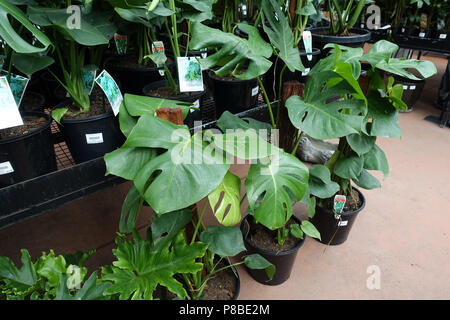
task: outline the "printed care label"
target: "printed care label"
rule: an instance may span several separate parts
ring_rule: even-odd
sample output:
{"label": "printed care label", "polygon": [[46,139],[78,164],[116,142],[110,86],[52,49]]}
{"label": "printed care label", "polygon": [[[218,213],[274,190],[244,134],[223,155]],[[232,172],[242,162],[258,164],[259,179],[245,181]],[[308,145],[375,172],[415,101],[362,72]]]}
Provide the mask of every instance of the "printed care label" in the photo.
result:
{"label": "printed care label", "polygon": [[0,163],[0,175],[8,174],[14,172],[14,171],[10,162],[8,161],[6,162]]}
{"label": "printed care label", "polygon": [[93,134],[86,134],[86,138],[87,144],[100,144],[104,142],[103,138],[103,134],[101,133],[95,133]]}
{"label": "printed care label", "polygon": [[[26,89],[29,82],[29,79],[19,75],[11,74],[9,82],[9,85],[12,92],[17,105],[18,106],[20,106],[23,97]],[[8,72],[7,72],[3,70],[1,73],[2,76],[8,77]]]}
{"label": "printed care label", "polygon": [[0,129],[3,129],[23,125],[23,121],[22,119],[15,100],[8,82],[6,77],[0,77]]}
{"label": "printed care label", "polygon": [[[152,43],[152,53],[158,53],[166,55],[165,54],[165,50],[164,43],[161,41],[156,41]],[[165,71],[163,70],[158,70],[161,76],[163,76],[165,75]],[[159,68],[163,66],[163,64],[157,64],[158,69]]]}
{"label": "printed care label", "polygon": [[[310,31],[304,31],[303,34],[303,41],[305,49],[305,50],[307,53],[311,53],[312,51],[312,35]],[[312,60],[312,55],[307,55],[308,62]]]}
{"label": "printed care label", "polygon": [[117,53],[120,55],[124,55],[127,53],[128,41],[128,37],[125,35],[121,35],[117,33],[114,34],[114,39],[116,46]]}
{"label": "printed care label", "polygon": [[259,86],[255,87],[252,89],[252,97],[258,94],[259,90]]}
{"label": "printed care label", "polygon": [[334,199],[334,209],[335,213],[339,214],[342,213],[343,210],[346,202],[346,196],[342,195],[336,195]]}
{"label": "printed care label", "polygon": [[119,88],[117,84],[113,78],[109,74],[105,69],[100,74],[95,80],[95,81],[100,87],[104,92],[108,99],[115,116],[119,113],[120,106],[123,100],[123,97]]}
{"label": "printed care label", "polygon": [[177,57],[178,76],[180,89],[180,92],[189,92],[202,91],[204,90],[203,77],[201,67],[199,63],[195,57]]}

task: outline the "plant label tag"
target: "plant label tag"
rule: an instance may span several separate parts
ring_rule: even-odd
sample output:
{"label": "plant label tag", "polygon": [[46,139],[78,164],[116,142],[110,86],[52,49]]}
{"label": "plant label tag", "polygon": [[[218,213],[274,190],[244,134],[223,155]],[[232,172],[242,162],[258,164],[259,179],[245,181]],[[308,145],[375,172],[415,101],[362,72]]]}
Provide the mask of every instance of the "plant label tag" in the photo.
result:
{"label": "plant label tag", "polygon": [[441,39],[446,39],[447,38],[447,34],[440,34],[439,37]]}
{"label": "plant label tag", "polygon": [[341,214],[344,208],[346,201],[346,196],[344,195],[336,195],[334,199],[334,205],[333,207],[336,214]]}
{"label": "plant label tag", "polygon": [[347,226],[348,222],[349,221],[339,221],[338,224],[338,226]]}
{"label": "plant label tag", "polygon": [[306,69],[302,72],[302,76],[307,76],[309,73],[311,69],[309,68],[304,68]]}
{"label": "plant label tag", "polygon": [[15,100],[9,84],[6,77],[0,77],[0,129],[3,129],[23,125],[23,121],[19,111]]}
{"label": "plant label tag", "polygon": [[410,90],[415,90],[416,88],[416,86],[414,85],[412,86],[410,86]]}
{"label": "plant label tag", "polygon": [[360,25],[360,28],[364,28],[365,26],[362,22]]}
{"label": "plant label tag", "polygon": [[[197,111],[198,111],[198,110],[200,107],[200,100],[198,99],[194,102],[193,103],[190,110],[191,113]],[[193,109],[196,108],[198,109]]]}
{"label": "plant label tag", "polygon": [[257,86],[253,88],[251,93],[252,97],[257,95],[259,92],[259,86]]}
{"label": "plant label tag", "polygon": [[[29,79],[19,75],[11,74],[9,82],[10,87],[17,105],[18,106],[20,106],[22,100],[29,82]],[[2,76],[8,76],[8,73],[4,70],[0,72]]]}
{"label": "plant label tag", "polygon": [[3,175],[8,174],[14,172],[14,170],[10,162],[8,161],[0,163],[0,175]]}
{"label": "plant label tag", "polygon": [[401,33],[404,33],[405,32],[405,28],[402,27],[401,29]]}
{"label": "plant label tag", "polygon": [[419,33],[419,37],[422,38],[426,37],[425,36],[425,34],[426,33],[423,32]]}
{"label": "plant label tag", "polygon": [[[152,43],[152,53],[160,53],[165,55],[165,50],[164,43],[161,41],[156,41]],[[163,70],[158,70],[160,75],[163,76],[165,75],[165,71]],[[157,64],[158,69],[159,68],[163,66],[163,64]]]}
{"label": "plant label tag", "polygon": [[177,57],[177,63],[179,84],[180,92],[187,92],[202,91],[204,90],[203,77],[201,67],[196,57]]}
{"label": "plant label tag", "polygon": [[103,134],[101,133],[95,133],[93,134],[86,134],[86,138],[87,144],[100,144],[104,142],[103,138]]}
{"label": "plant label tag", "polygon": [[[305,50],[307,53],[311,53],[312,51],[312,35],[310,31],[304,31],[303,34],[303,41],[305,49]],[[307,55],[308,62],[312,60],[312,55]]]}
{"label": "plant label tag", "polygon": [[391,25],[386,25],[382,27],[380,27],[380,30],[385,30],[391,28]]}
{"label": "plant label tag", "polygon": [[201,49],[200,51],[204,51],[204,53],[201,53],[201,58],[205,59],[205,57],[206,59],[208,54],[207,53],[207,48],[203,48],[205,49]]}
{"label": "plant label tag", "polygon": [[120,106],[123,100],[123,97],[119,88],[115,81],[105,69],[100,74],[94,81],[98,84],[105,94],[111,106],[115,116],[119,113]]}
{"label": "plant label tag", "polygon": [[89,95],[91,94],[94,87],[96,75],[97,73],[97,66],[93,65],[87,65],[82,68],[83,78],[86,88],[88,89]]}
{"label": "plant label tag", "polygon": [[117,33],[114,34],[114,39],[116,47],[117,53],[120,55],[125,55],[127,52],[128,41],[128,37],[125,35],[121,35]]}
{"label": "plant label tag", "polygon": [[407,85],[403,85],[403,90],[408,90],[409,87]]}

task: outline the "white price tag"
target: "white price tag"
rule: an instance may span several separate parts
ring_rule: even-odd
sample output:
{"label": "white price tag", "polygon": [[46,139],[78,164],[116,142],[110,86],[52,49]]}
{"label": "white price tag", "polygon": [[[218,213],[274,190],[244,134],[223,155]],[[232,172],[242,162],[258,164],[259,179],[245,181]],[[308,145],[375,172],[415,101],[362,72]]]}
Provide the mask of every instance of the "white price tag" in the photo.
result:
{"label": "white price tag", "polygon": [[0,163],[0,175],[2,175],[14,172],[14,168],[13,170],[11,163],[9,161],[5,161],[7,162]]}
{"label": "white price tag", "polygon": [[302,76],[307,76],[309,73],[311,69],[309,68],[304,68],[306,69],[302,72]]}
{"label": "white price tag", "polygon": [[416,86],[414,85],[412,86],[410,86],[410,90],[415,90],[416,88]]}
{"label": "white price tag", "polygon": [[[197,100],[194,102],[193,101],[192,107],[195,108],[200,108],[200,101],[199,99]],[[199,110],[194,109],[190,109],[190,111],[191,113]]]}
{"label": "white price tag", "polygon": [[420,32],[422,33],[419,33],[419,37],[424,38],[425,37],[425,33],[424,32]]}
{"label": "white price tag", "polygon": [[338,224],[338,226],[347,226],[348,222],[349,221],[339,221]]}
{"label": "white price tag", "polygon": [[439,37],[441,39],[446,39],[447,38],[447,34],[440,34]]}
{"label": "white price tag", "polygon": [[87,144],[100,144],[104,142],[103,138],[103,134],[101,133],[96,133],[94,134],[86,134],[86,138]]}
{"label": "white price tag", "polygon": [[252,89],[252,97],[258,94],[259,90],[259,87],[258,86]]}
{"label": "white price tag", "polygon": [[401,28],[401,32],[404,33],[405,32],[405,28]]}
{"label": "white price tag", "polygon": [[406,85],[404,85],[403,88],[403,90],[408,90],[408,86]]}

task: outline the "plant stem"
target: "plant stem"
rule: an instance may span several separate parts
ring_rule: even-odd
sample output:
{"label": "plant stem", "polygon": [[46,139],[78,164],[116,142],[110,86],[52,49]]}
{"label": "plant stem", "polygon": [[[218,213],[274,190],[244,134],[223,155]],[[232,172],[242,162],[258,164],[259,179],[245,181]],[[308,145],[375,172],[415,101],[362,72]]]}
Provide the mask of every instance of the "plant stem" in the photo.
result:
{"label": "plant stem", "polygon": [[209,200],[205,199],[201,212],[199,216],[197,224],[195,228],[194,234],[191,240],[191,246],[194,243],[199,229],[202,224],[203,215],[204,215],[206,207],[206,204],[209,202],[207,201]]}
{"label": "plant stem", "polygon": [[178,40],[177,24],[176,17],[176,11],[175,0],[169,0],[169,6],[170,10],[174,11],[174,12],[171,16],[172,29],[173,33],[174,49],[174,53],[175,57],[179,57],[180,55]]}
{"label": "plant stem", "polygon": [[294,147],[291,153],[292,155],[296,155],[295,154],[297,150],[302,137],[303,137],[304,132],[302,131],[297,137]]}
{"label": "plant stem", "polygon": [[188,29],[187,34],[187,40],[185,50],[185,57],[189,56],[188,55],[190,41],[191,25],[190,20],[188,20],[187,25]]}
{"label": "plant stem", "polygon": [[277,116],[277,126],[278,128],[280,118],[281,104],[281,99],[283,79],[283,75],[285,70],[287,66],[285,63],[280,73],[279,84],[278,88],[278,92],[277,97],[278,97]]}
{"label": "plant stem", "polygon": [[262,90],[265,101],[268,107],[269,113],[271,120],[272,128],[275,129],[276,127],[275,122],[271,105],[269,100],[265,89],[263,85],[262,81],[261,81],[259,76],[257,76],[257,80]]}

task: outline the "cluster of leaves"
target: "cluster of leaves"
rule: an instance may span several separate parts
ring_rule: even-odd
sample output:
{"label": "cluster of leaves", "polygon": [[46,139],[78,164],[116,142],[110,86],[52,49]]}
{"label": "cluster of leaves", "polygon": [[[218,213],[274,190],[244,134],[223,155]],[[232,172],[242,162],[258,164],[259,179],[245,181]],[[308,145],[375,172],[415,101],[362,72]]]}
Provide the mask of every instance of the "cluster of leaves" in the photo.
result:
{"label": "cluster of leaves", "polygon": [[87,300],[108,299],[108,296],[104,296],[104,292],[110,285],[100,281],[95,271],[86,281],[87,269],[81,265],[88,259],[93,252],[85,253],[79,252],[74,255],[62,255],[56,256],[52,250],[47,254],[42,252],[42,256],[33,262],[27,250],[22,250],[22,255],[21,259],[22,265],[20,269],[16,267],[12,261],[6,257],[0,257],[0,299],[17,300]]}

